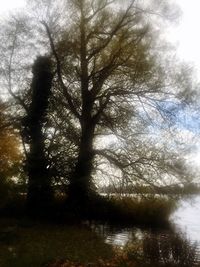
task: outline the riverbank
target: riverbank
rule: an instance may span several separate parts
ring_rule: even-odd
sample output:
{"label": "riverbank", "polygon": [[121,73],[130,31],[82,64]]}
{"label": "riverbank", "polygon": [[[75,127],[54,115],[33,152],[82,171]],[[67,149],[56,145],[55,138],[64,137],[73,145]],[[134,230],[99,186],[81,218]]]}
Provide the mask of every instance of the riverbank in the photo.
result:
{"label": "riverbank", "polygon": [[113,267],[140,267],[133,258],[131,259],[126,252],[119,248],[114,247],[106,243],[103,237],[99,236],[87,226],[79,224],[80,225],[53,224],[26,219],[24,218],[19,220],[7,218],[0,218],[0,266],[3,267],[55,267],[104,267],[108,266]]}
{"label": "riverbank", "polygon": [[64,261],[68,260],[72,262],[83,263],[81,264],[96,263],[100,258],[106,260],[111,259],[114,255],[114,253],[111,246],[105,243],[103,239],[91,231],[88,227],[80,225],[75,225],[53,224],[25,219],[15,220],[17,219],[4,219],[0,219],[0,266],[3,267],[37,267],[48,266],[54,262],[64,260]]}
{"label": "riverbank", "polygon": [[[43,218],[32,217],[28,217],[23,214],[23,207],[20,214],[20,202],[15,202],[15,206],[10,206],[8,210],[13,211],[17,206],[15,216],[5,217],[0,219],[0,266],[3,267],[67,267],[81,267],[85,266],[89,267],[103,267],[107,266],[114,267],[145,267],[143,259],[141,262],[141,255],[137,253],[143,245],[138,243],[129,249],[117,249],[106,241],[106,237],[91,230],[91,225],[81,223],[85,220],[76,220],[76,214],[72,214],[72,212],[61,209],[61,202],[46,218],[46,214]],[[123,198],[122,199],[116,198],[107,199],[103,198],[98,198],[88,205],[84,215],[89,221],[95,218],[108,223],[116,223],[121,226],[126,223],[143,226],[145,225],[157,227],[168,220],[169,216],[174,208],[174,202],[164,198],[148,198],[141,199]],[[21,208],[24,202],[22,200]]]}
{"label": "riverbank", "polygon": [[[157,228],[141,229],[133,227],[132,232],[126,245],[122,246],[116,246],[108,242],[108,236],[111,232],[111,227],[105,224],[105,228],[94,222],[93,228],[88,224],[77,224],[73,225],[67,224],[50,223],[32,220],[25,218],[18,219],[4,218],[0,218],[0,266],[4,267],[96,267],[185,267],[200,266],[196,260],[197,252],[195,244],[190,244],[188,239],[171,229],[159,229]],[[101,227],[102,233],[95,231],[95,227]],[[116,240],[119,233],[117,229],[115,236]],[[106,232],[106,227],[109,232]]]}

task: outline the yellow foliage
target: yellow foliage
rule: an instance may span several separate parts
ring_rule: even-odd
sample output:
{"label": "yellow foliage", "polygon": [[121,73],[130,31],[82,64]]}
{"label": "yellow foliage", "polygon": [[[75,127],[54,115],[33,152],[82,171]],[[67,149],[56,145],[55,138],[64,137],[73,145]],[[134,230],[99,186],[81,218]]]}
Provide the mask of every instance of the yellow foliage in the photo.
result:
{"label": "yellow foliage", "polygon": [[13,164],[17,162],[21,159],[21,154],[19,150],[19,140],[15,133],[10,131],[13,131],[9,129],[10,130],[8,130],[1,132],[0,137],[0,165],[1,171],[4,171],[9,168],[12,167]]}
{"label": "yellow foliage", "polygon": [[16,167],[20,162],[22,159],[22,153],[20,150],[20,140],[18,134],[9,124],[8,119],[5,113],[4,112],[4,107],[1,103],[0,106],[0,175],[2,180],[2,177],[8,177],[14,175],[15,171],[16,171]]}

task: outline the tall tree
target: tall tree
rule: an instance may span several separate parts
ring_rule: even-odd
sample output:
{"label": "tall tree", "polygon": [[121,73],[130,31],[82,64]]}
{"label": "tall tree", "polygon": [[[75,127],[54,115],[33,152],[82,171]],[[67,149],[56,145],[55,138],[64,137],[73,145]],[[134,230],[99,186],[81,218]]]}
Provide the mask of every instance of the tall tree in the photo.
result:
{"label": "tall tree", "polygon": [[[51,48],[57,65],[57,75],[60,88],[61,102],[63,107],[68,113],[68,122],[72,131],[77,137],[77,151],[74,170],[69,179],[69,198],[81,205],[92,194],[93,181],[92,174],[95,162],[103,158],[115,166],[115,172],[120,172],[121,178],[128,179],[133,182],[141,181],[153,185],[155,181],[151,177],[155,170],[159,170],[165,175],[171,167],[174,171],[175,155],[171,161],[158,149],[153,149],[153,144],[148,148],[148,139],[142,143],[140,129],[150,133],[149,122],[159,116],[160,124],[164,114],[164,103],[168,97],[173,102],[178,102],[174,96],[175,92],[179,93],[183,84],[176,84],[177,77],[170,75],[163,67],[164,65],[160,58],[158,59],[155,47],[158,43],[153,34],[154,29],[148,18],[153,12],[138,5],[133,1],[124,7],[118,5],[117,1],[81,0],[70,1],[73,18],[58,39],[51,33],[51,29],[47,23],[43,22],[49,39]],[[115,137],[115,145],[110,148],[102,147],[102,135]],[[148,175],[142,174],[145,168]]]}

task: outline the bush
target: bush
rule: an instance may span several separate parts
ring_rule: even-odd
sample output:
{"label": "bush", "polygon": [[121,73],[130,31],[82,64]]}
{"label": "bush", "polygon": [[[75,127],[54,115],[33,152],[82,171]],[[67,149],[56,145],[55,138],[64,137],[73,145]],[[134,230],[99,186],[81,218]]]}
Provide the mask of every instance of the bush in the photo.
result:
{"label": "bush", "polygon": [[152,196],[150,197],[137,198],[125,197],[120,198],[112,197],[111,198],[99,196],[95,196],[89,201],[83,213],[85,218],[89,219],[100,220],[118,223],[126,223],[159,225],[160,224],[167,223],[171,214],[174,210],[176,206],[175,200],[170,200],[169,198]]}
{"label": "bush", "polygon": [[1,214],[6,215],[18,215],[20,212],[20,214],[24,211],[25,207],[25,198],[24,196],[19,194],[16,184],[13,181],[4,179],[4,181],[2,178],[0,185],[0,210]]}
{"label": "bush", "polygon": [[13,196],[13,185],[10,181],[10,183],[4,179],[1,179],[0,188],[0,210],[4,209],[9,201],[10,201]]}
{"label": "bush", "polygon": [[171,214],[174,210],[176,206],[175,201],[167,198],[151,196],[151,197],[140,198],[136,198],[124,197],[120,199],[112,199],[113,203],[117,206],[118,206],[120,211],[122,215],[122,217],[126,218],[129,220],[133,220],[138,223],[149,224],[158,224],[168,222],[169,218]]}

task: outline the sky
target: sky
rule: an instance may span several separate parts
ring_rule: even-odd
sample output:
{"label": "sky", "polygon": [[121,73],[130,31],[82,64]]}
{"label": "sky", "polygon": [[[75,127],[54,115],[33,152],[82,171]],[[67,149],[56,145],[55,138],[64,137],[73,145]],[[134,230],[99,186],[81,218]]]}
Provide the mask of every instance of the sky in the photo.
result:
{"label": "sky", "polygon": [[[187,62],[191,63],[194,67],[196,72],[197,78],[200,82],[200,33],[199,29],[200,23],[200,12],[199,14],[200,6],[200,1],[196,0],[173,0],[178,4],[182,10],[182,15],[179,20],[179,24],[175,28],[171,29],[170,38],[176,43],[177,47],[177,53],[179,57]],[[191,154],[190,161],[192,165],[196,165],[199,170],[200,166],[200,141],[198,136],[197,139],[197,144],[196,150]]]}
{"label": "sky", "polygon": [[[182,15],[179,21],[179,25],[174,27],[170,29],[169,37],[177,46],[177,52],[179,56],[185,60],[190,62],[194,64],[198,73],[200,78],[200,33],[199,29],[200,21],[200,16],[199,12],[200,8],[200,0],[172,0],[176,3],[181,7],[182,11]],[[10,10],[15,9],[21,7],[25,4],[25,0],[0,0],[0,15]]]}
{"label": "sky", "polygon": [[[199,29],[200,21],[200,16],[199,12],[200,8],[200,0],[174,0],[171,2],[177,3],[181,7],[182,11],[182,15],[179,20],[179,25],[170,28],[169,36],[170,40],[174,42],[177,46],[177,54],[183,59],[191,63],[195,66],[200,78],[200,33]],[[22,7],[25,3],[25,0],[0,0],[0,15],[10,10]]]}
{"label": "sky", "polygon": [[200,12],[199,14],[200,6],[200,1],[198,0],[173,0],[181,7],[182,11],[182,15],[179,20],[179,25],[173,28],[171,32],[171,36],[172,40],[176,42],[178,55],[185,60],[190,62],[194,64],[198,73],[198,74],[200,78],[200,33],[199,29],[200,23]]}
{"label": "sky", "polygon": [[25,1],[26,0],[0,0],[0,12],[1,14],[8,11],[9,10],[10,10],[21,7],[24,5]]}

